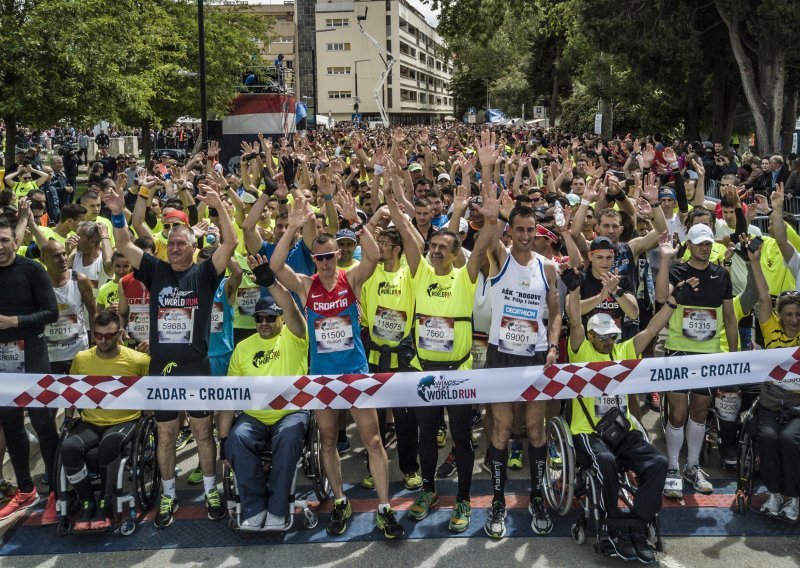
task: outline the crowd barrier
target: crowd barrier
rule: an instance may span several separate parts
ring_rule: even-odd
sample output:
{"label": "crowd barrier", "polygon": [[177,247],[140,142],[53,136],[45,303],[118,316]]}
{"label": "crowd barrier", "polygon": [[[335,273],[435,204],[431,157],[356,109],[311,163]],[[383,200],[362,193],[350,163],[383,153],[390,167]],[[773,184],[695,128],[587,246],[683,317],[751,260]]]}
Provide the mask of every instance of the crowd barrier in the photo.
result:
{"label": "crowd barrier", "polygon": [[46,375],[7,373],[0,382],[0,406],[22,407],[178,410],[326,409],[405,407],[546,400],[642,393],[776,381],[794,391],[800,390],[800,347],[730,353],[554,365],[545,370],[542,366],[455,371],[354,374],[336,376],[216,377],[145,376],[137,377]]}

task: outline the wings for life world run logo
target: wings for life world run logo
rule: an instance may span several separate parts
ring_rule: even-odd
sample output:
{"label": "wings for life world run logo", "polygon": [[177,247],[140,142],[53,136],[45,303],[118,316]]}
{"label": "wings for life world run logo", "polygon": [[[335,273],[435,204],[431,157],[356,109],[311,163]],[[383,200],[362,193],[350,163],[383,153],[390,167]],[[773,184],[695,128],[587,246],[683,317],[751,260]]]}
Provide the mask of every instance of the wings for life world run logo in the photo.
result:
{"label": "wings for life world run logo", "polygon": [[428,375],[419,380],[417,391],[418,396],[425,402],[432,402],[440,400],[456,401],[457,400],[473,400],[477,398],[477,393],[475,388],[456,388],[470,379],[447,379],[441,376]]}

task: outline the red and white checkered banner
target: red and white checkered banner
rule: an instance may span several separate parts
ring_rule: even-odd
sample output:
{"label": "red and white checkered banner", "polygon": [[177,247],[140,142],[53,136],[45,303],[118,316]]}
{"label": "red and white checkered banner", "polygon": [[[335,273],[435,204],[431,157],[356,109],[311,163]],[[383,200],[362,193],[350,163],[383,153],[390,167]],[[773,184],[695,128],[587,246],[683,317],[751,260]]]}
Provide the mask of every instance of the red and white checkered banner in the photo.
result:
{"label": "red and white checkered banner", "polygon": [[372,408],[529,401],[690,389],[775,381],[790,390],[800,391],[800,348],[783,348],[733,353],[555,365],[545,370],[540,366],[460,371],[358,374],[334,376],[228,377],[204,377],[156,376],[134,377],[48,375],[5,373],[0,379],[0,406],[24,407],[182,410],[325,409]]}

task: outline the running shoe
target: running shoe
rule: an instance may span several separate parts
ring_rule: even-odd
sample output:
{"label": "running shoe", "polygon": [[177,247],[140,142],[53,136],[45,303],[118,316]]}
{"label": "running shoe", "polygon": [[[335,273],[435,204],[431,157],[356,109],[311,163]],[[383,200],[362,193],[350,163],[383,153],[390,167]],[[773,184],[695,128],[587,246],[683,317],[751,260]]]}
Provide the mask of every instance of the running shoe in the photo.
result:
{"label": "running shoe", "polygon": [[438,495],[436,492],[423,489],[419,494],[414,502],[409,509],[408,516],[414,520],[419,521],[427,517],[431,509],[433,509],[438,503]]}
{"label": "running shoe", "polygon": [[652,545],[648,542],[643,529],[639,527],[635,528],[632,528],[629,535],[634,549],[636,558],[641,562],[647,564],[656,562],[656,556]]}
{"label": "running shoe", "polygon": [[514,470],[521,470],[523,466],[522,458],[523,452],[521,445],[512,445],[511,452],[510,450],[507,465],[508,468]]}
{"label": "running shoe", "polygon": [[176,451],[180,451],[184,449],[189,443],[193,441],[193,435],[190,428],[186,427],[179,428],[179,431],[176,440]]}
{"label": "running shoe", "polygon": [[328,534],[334,536],[343,534],[347,528],[347,520],[351,517],[352,513],[350,502],[343,499],[336,499],[334,502],[334,507],[328,524],[326,530]]}
{"label": "running shoe", "polygon": [[10,500],[0,511],[0,520],[3,520],[9,517],[15,513],[29,508],[35,506],[39,500],[39,496],[35,488],[30,493],[24,493],[18,490],[17,490]]}
{"label": "running shoe", "polygon": [[800,498],[796,497],[789,497],[786,501],[780,511],[779,516],[782,519],[791,522],[796,522],[800,514]]}
{"label": "running shoe", "polygon": [[188,484],[193,485],[200,485],[203,481],[203,475],[202,470],[199,466],[193,470],[188,476],[187,480]]}
{"label": "running shoe", "polygon": [[174,514],[178,511],[179,507],[176,498],[165,496],[167,495],[162,495],[159,507],[159,510],[154,520],[154,524],[156,528],[165,528],[171,525],[174,519]]}
{"label": "running shoe", "polygon": [[440,478],[441,479],[450,477],[454,475],[457,470],[455,460],[455,456],[451,451],[448,455],[442,464],[440,464],[435,473],[436,478]]}
{"label": "running shoe", "polygon": [[111,525],[111,521],[109,513],[107,509],[105,499],[99,501],[95,514],[92,519],[90,529],[93,530],[103,530],[108,529]]}
{"label": "running shoe", "polygon": [[627,528],[621,527],[609,528],[608,539],[612,546],[616,555],[626,561],[636,559],[637,555],[633,542]]}
{"label": "running shoe", "polygon": [[95,510],[95,505],[94,501],[87,501],[89,500],[81,502],[81,508],[79,512],[78,518],[74,524],[73,529],[76,531],[87,531],[91,529],[91,522],[94,516]]}
{"label": "running shoe", "polygon": [[737,466],[739,459],[739,453],[737,445],[733,444],[726,444],[722,446],[722,458],[724,466],[732,467]]}
{"label": "running shoe", "polygon": [[443,425],[438,428],[437,434],[437,447],[442,448],[446,445],[447,437],[447,427]]}
{"label": "running shoe", "polygon": [[537,496],[530,501],[528,510],[532,517],[531,526],[534,533],[540,535],[545,535],[550,533],[553,528],[553,524],[547,508],[542,498]]}
{"label": "running shoe", "polygon": [[227,510],[222,501],[222,499],[218,489],[214,488],[211,492],[206,493],[205,500],[207,511],[207,515],[210,520],[220,520],[224,518]]}
{"label": "running shoe", "polygon": [[46,526],[47,525],[52,525],[58,523],[58,516],[56,508],[56,499],[55,494],[52,490],[48,495],[48,500],[41,518],[41,524]]}
{"label": "running shoe", "polygon": [[455,506],[451,513],[448,528],[451,532],[460,533],[464,532],[469,527],[471,514],[471,506],[469,502],[465,501],[457,501]]}
{"label": "running shoe", "polygon": [[683,497],[683,483],[679,469],[668,469],[663,494],[665,497],[679,499]]}
{"label": "running shoe", "polygon": [[400,537],[404,536],[404,529],[397,520],[394,512],[391,508],[387,508],[383,511],[379,511],[376,516],[376,527],[383,532],[385,538],[390,539],[400,538]]}
{"label": "running shoe", "polygon": [[4,505],[13,497],[17,490],[17,488],[10,482],[4,479],[0,484],[0,506]]}
{"label": "running shoe", "polygon": [[390,425],[387,425],[386,431],[384,437],[384,447],[387,451],[397,444],[397,435],[396,430],[394,424]]}
{"label": "running shoe", "polygon": [[481,413],[480,409],[473,409],[472,412],[472,427],[475,428],[479,426],[481,421]]}
{"label": "running shoe", "polygon": [[375,483],[374,477],[369,473],[362,479],[361,485],[366,489],[375,489],[376,484]]}
{"label": "running shoe", "polygon": [[711,494],[713,491],[713,486],[709,481],[705,472],[697,465],[689,467],[688,464],[684,466],[683,475],[684,479],[694,486],[694,488],[698,493],[705,494]]}
{"label": "running shoe", "polygon": [[418,471],[411,473],[404,474],[405,486],[407,490],[414,490],[419,489],[422,485],[422,480],[421,476]]}
{"label": "running shoe", "polygon": [[340,456],[345,453],[349,451],[351,447],[348,439],[345,438],[344,440],[337,441],[336,449],[337,447],[337,452]]}
{"label": "running shoe", "polygon": [[776,517],[779,515],[784,500],[782,495],[779,493],[770,493],[767,499],[760,509],[760,512],[769,516]]}
{"label": "running shoe", "polygon": [[660,412],[661,408],[661,403],[660,394],[657,392],[653,392],[646,395],[646,403],[649,408],[655,412]]}
{"label": "running shoe", "polygon": [[484,528],[485,531],[488,536],[495,539],[502,539],[506,534],[505,517],[506,519],[506,507],[501,503],[497,501],[493,501],[491,509],[487,512],[487,519]]}

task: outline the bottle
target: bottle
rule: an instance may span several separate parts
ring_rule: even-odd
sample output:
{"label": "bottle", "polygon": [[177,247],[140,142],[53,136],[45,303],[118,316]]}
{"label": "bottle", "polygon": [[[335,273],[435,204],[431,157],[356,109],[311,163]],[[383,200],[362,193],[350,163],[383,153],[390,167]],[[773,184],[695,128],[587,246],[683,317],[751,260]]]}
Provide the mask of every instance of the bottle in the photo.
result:
{"label": "bottle", "polygon": [[565,225],[566,221],[561,203],[557,200],[554,207],[554,218],[556,226],[562,227]]}
{"label": "bottle", "polygon": [[[215,233],[208,233],[205,238],[208,245],[214,245],[217,241],[217,237]],[[216,226],[214,224],[210,224],[208,229],[212,229]]]}

